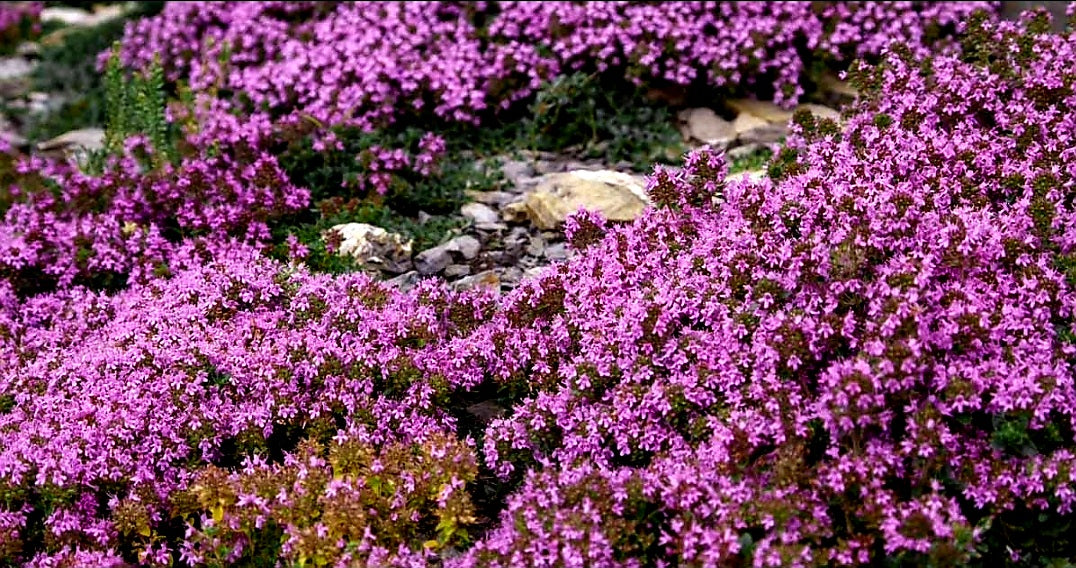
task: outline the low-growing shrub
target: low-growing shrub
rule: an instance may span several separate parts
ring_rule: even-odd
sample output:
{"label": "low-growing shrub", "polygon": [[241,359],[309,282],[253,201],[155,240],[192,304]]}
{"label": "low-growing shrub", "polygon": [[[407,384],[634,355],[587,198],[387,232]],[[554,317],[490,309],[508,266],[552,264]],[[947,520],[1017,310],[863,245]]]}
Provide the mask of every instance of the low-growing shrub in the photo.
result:
{"label": "low-growing shrub", "polygon": [[[1067,533],[1076,500],[1076,176],[1074,33],[1052,36],[1039,15],[1017,24],[977,17],[967,22],[962,47],[926,57],[912,46],[893,46],[876,65],[857,66],[852,80],[864,91],[842,127],[800,114],[764,180],[728,181],[725,157],[708,150],[687,155],[683,169],[654,168],[647,189],[655,206],[633,223],[615,225],[584,211],[566,221],[566,236],[577,254],[502,296],[488,290],[457,291],[431,280],[404,294],[361,275],[314,275],[301,265],[269,259],[241,239],[258,241],[276,215],[292,214],[310,199],[288,185],[271,155],[233,180],[233,167],[274,124],[258,121],[210,155],[141,179],[130,159],[96,179],[37,162],[0,175],[36,176],[8,196],[7,241],[18,243],[27,218],[39,232],[57,217],[80,231],[95,227],[67,210],[90,210],[172,232],[166,275],[136,279],[111,294],[71,285],[26,297],[7,279],[0,281],[0,346],[16,355],[0,363],[0,552],[9,564],[141,565],[274,563],[409,566],[596,566],[1062,565],[1076,558],[1076,544]],[[22,250],[36,251],[62,238],[49,236]],[[495,408],[479,427],[478,402]],[[8,255],[6,270],[25,270]]]}
{"label": "low-growing shrub", "polygon": [[656,163],[670,163],[680,158],[685,150],[667,107],[646,101],[641,90],[625,90],[614,85],[603,85],[600,77],[579,73],[560,76],[540,89],[523,124],[524,144],[538,150],[559,151],[575,148],[587,158],[601,158],[608,163],[629,162],[636,169],[644,170]]}

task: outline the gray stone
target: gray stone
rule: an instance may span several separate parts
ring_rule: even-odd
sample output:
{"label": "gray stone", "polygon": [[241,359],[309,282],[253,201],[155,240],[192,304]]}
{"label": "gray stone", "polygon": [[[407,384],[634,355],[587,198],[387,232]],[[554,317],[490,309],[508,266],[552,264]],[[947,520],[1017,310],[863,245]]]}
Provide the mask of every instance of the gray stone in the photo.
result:
{"label": "gray stone", "polygon": [[768,122],[773,123],[785,124],[792,118],[793,112],[783,108],[769,101],[761,101],[753,99],[733,99],[725,102],[740,115],[748,114]]}
{"label": "gray stone", "polygon": [[495,270],[487,270],[461,279],[453,283],[453,287],[459,290],[467,290],[480,287],[487,287],[495,290],[499,290],[501,283],[500,277]]}
{"label": "gray stone", "polygon": [[530,238],[529,242],[526,248],[526,253],[531,256],[538,257],[543,256],[545,249],[545,241],[540,237],[535,236]]}
{"label": "gray stone", "polygon": [[452,261],[451,256],[445,246],[441,245],[421,252],[414,257],[414,265],[418,272],[423,275],[427,275],[439,273],[445,269]]}
{"label": "gray stone", "polygon": [[733,161],[741,159],[762,151],[765,147],[763,144],[751,143],[733,148],[727,151],[727,156],[730,161]]}
{"label": "gray stone", "polygon": [[35,66],[24,57],[2,57],[0,61],[0,97],[7,98],[16,98],[25,94],[31,87],[31,75]]}
{"label": "gray stone", "polygon": [[507,225],[499,222],[492,223],[475,223],[475,229],[482,231],[491,232],[502,232],[508,229]]}
{"label": "gray stone", "polygon": [[523,277],[523,270],[514,266],[508,266],[501,271],[500,278],[501,284],[512,288],[521,281]]}
{"label": "gray stone", "polygon": [[126,8],[119,4],[114,4],[97,7],[93,13],[79,8],[59,6],[43,8],[40,14],[40,21],[45,22],[52,21],[75,27],[91,27],[122,16]]}
{"label": "gray stone", "polygon": [[41,55],[41,47],[39,43],[32,41],[24,41],[19,44],[16,49],[16,54],[23,57],[36,58]]}
{"label": "gray stone", "polygon": [[755,129],[767,127],[770,123],[767,121],[749,113],[744,112],[739,114],[734,121],[733,124],[735,132],[739,135]]}
{"label": "gray stone", "polygon": [[529,161],[513,160],[506,160],[500,168],[505,178],[513,185],[517,185],[521,179],[535,176],[535,168]]}
{"label": "gray stone", "polygon": [[494,191],[484,192],[471,190],[467,190],[463,193],[474,201],[496,207],[500,207],[519,198],[518,194],[500,191]]}
{"label": "gray stone", "polygon": [[86,26],[93,25],[94,21],[94,16],[90,11],[72,7],[57,6],[42,9],[40,13],[40,20],[43,22],[58,22],[70,26]]}
{"label": "gray stone", "polygon": [[719,117],[711,108],[692,108],[681,111],[678,116],[681,122],[681,131],[687,141],[694,140],[711,146],[723,148],[728,146],[736,137],[736,132],[732,123]]}
{"label": "gray stone", "polygon": [[0,58],[0,81],[4,81],[18,78],[27,77],[33,72],[34,66],[32,63],[23,57],[16,56],[14,57],[4,57]]}
{"label": "gray stone", "polygon": [[743,144],[771,144],[780,142],[788,133],[788,129],[786,125],[776,123],[772,123],[767,125],[762,126],[740,133],[737,139]]}
{"label": "gray stone", "polygon": [[404,292],[408,291],[416,285],[419,279],[419,273],[415,271],[411,271],[385,281],[386,284],[394,287]]}
{"label": "gray stone", "polygon": [[548,266],[537,266],[526,269],[523,274],[523,279],[530,279],[540,277],[544,273],[548,271],[550,267]]}
{"label": "gray stone", "polygon": [[752,171],[746,171],[740,172],[727,176],[726,180],[732,182],[744,180],[751,182],[757,182],[767,178],[768,174],[765,170],[756,170]]}
{"label": "gray stone", "polygon": [[555,243],[547,246],[544,251],[545,257],[550,260],[562,260],[568,258],[568,250],[565,243]]}
{"label": "gray stone", "polygon": [[463,235],[453,239],[441,246],[448,252],[459,253],[464,259],[471,260],[477,256],[481,249],[481,244],[476,237],[468,235]]}
{"label": "gray stone", "polygon": [[350,256],[363,264],[366,268],[377,269],[396,274],[407,272],[412,269],[411,254],[411,241],[398,234],[389,232],[382,228],[362,223],[348,223],[334,226],[329,231],[338,233],[342,240],[337,251],[339,256]]}
{"label": "gray stone", "polygon": [[858,98],[859,92],[851,85],[847,81],[843,81],[831,74],[828,73],[822,76],[821,86],[824,91],[830,92],[845,98],[850,99]]}
{"label": "gray stone", "polygon": [[96,150],[104,147],[104,130],[100,128],[85,128],[67,132],[56,137],[38,144],[38,149],[42,151],[63,150],[74,148],[81,148],[87,150]]}
{"label": "gray stone", "polygon": [[449,278],[456,278],[470,274],[471,270],[468,265],[460,264],[451,264],[444,271],[444,275]]}
{"label": "gray stone", "polygon": [[467,203],[461,207],[461,213],[464,217],[470,219],[474,224],[485,223],[497,223],[500,219],[498,213],[488,206],[481,203]]}
{"label": "gray stone", "polygon": [[820,119],[827,118],[839,122],[841,121],[840,112],[832,108],[823,105],[810,103],[797,105],[796,110],[807,110]]}
{"label": "gray stone", "polygon": [[[582,208],[601,213],[605,218],[615,221],[627,221],[638,217],[648,205],[648,197],[643,184],[635,177],[621,172],[576,170],[569,172],[544,176],[542,182],[534,192],[528,194],[523,211],[534,226],[541,230],[553,229],[559,226],[567,216]],[[501,215],[517,213],[506,208]],[[515,219],[506,216],[506,221]]]}

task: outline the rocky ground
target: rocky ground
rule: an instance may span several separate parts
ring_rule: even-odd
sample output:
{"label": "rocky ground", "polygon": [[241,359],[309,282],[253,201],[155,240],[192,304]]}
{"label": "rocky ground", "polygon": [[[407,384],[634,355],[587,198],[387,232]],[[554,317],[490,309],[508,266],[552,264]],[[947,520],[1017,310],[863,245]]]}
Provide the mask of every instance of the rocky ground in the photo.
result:
{"label": "rocky ground", "polygon": [[[569,154],[518,152],[479,163],[486,171],[498,167],[507,183],[502,191],[468,192],[470,200],[457,211],[463,228],[435,247],[413,251],[412,243],[404,237],[370,225],[355,223],[336,226],[324,237],[337,243],[337,254],[354,256],[368,272],[405,289],[428,277],[441,277],[461,289],[483,286],[506,292],[545,268],[570,256],[560,228],[565,216],[582,207],[598,211],[611,221],[628,221],[639,215],[648,204],[645,176],[633,171],[629,163],[610,164],[597,160],[582,160]],[[0,138],[23,152],[72,157],[82,150],[101,148],[104,134],[100,128],[80,128],[46,140],[31,143],[26,130],[33,121],[54,111],[64,103],[63,93],[34,91],[32,78],[42,44],[62,41],[65,34],[79,26],[92,26],[123,15],[124,4],[111,4],[93,12],[77,8],[45,8],[41,15],[42,22],[63,25],[36,42],[24,42],[13,55],[0,58]],[[765,176],[757,157],[776,150],[786,134],[793,110],[783,109],[771,103],[740,99],[719,102],[716,108],[686,108],[677,113],[678,126],[687,147],[711,146],[727,150],[734,175]],[[817,115],[840,120],[837,109],[856,95],[848,84],[831,78],[813,99],[822,102],[799,105]]]}
{"label": "rocky ground", "polygon": [[[422,278],[437,274],[462,289],[485,285],[505,292],[571,254],[559,229],[566,216],[580,208],[600,211],[610,221],[630,221],[647,207],[646,176],[633,172],[629,164],[609,164],[596,160],[581,161],[565,155],[529,152],[487,161],[485,168],[499,168],[508,183],[506,191],[468,192],[471,202],[462,206],[459,213],[468,223],[458,235],[438,246],[412,254],[409,243],[402,237],[368,225],[354,223],[335,227],[343,240],[338,252],[353,255],[391,282],[406,290]],[[730,121],[709,108],[683,109],[678,115],[680,131],[689,147],[709,146],[724,148],[735,167],[758,153],[776,150],[787,133],[787,124],[793,112],[768,103],[749,100],[726,101],[736,114]],[[830,106],[807,104],[800,106],[821,117],[839,119],[839,112]],[[735,168],[732,176],[764,176],[764,170]],[[853,94],[848,85],[833,83],[848,98]]]}

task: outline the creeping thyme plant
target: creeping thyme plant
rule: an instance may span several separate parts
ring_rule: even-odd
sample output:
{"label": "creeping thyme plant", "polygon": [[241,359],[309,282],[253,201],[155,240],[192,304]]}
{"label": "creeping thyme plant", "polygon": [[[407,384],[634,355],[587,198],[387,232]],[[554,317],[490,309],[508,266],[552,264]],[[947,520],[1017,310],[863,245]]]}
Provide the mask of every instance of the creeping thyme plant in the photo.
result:
{"label": "creeping thyme plant", "polygon": [[[0,445],[0,557],[5,564],[36,566],[599,566],[1066,565],[1076,560],[1071,531],[1076,490],[1076,34],[1051,34],[1045,13],[1003,23],[985,6],[950,3],[260,3],[170,3],[159,16],[131,24],[119,50],[131,82],[152,85],[154,56],[180,103],[166,109],[176,140],[135,127],[111,144],[98,173],[8,150],[0,160]],[[527,106],[542,81],[578,72],[712,88],[754,84],[784,103],[796,101],[817,64],[849,65],[861,95],[840,123],[798,112],[787,145],[769,161],[767,178],[728,180],[725,155],[710,149],[687,154],[681,168],[656,166],[647,179],[652,207],[635,222],[615,224],[580,210],[564,226],[575,255],[503,296],[486,289],[458,291],[430,278],[404,293],[359,273],[333,275],[310,268],[301,243],[281,229],[320,199],[387,199],[442,171],[443,128],[486,124]],[[308,150],[361,153],[360,167],[326,177],[344,188],[306,187],[294,180],[296,139]],[[502,413],[477,421],[467,408],[494,399]],[[418,119],[431,129],[395,137]],[[374,141],[406,140],[407,152]]]}

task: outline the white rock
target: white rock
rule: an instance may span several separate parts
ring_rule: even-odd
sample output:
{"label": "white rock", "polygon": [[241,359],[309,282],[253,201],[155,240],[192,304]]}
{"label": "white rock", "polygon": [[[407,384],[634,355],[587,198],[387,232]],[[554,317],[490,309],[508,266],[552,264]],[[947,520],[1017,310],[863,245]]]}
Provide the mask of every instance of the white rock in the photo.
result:
{"label": "white rock", "polygon": [[771,123],[786,123],[792,118],[793,112],[783,108],[770,101],[761,101],[753,99],[734,99],[727,101],[728,105],[740,114],[747,113]]}
{"label": "white rock", "polygon": [[[535,190],[527,195],[523,209],[527,217],[534,226],[542,230],[556,229],[565,220],[566,216],[582,208],[601,213],[605,218],[615,221],[627,221],[638,217],[649,204],[642,178],[619,172],[575,170],[568,172],[544,175]],[[504,212],[509,212],[507,207]]]}
{"label": "white rock", "polygon": [[747,112],[741,112],[736,118],[733,123],[734,130],[737,135],[741,135],[746,132],[767,127],[770,123],[764,119]]}
{"label": "white rock", "polygon": [[451,256],[443,245],[425,250],[416,255],[414,259],[414,265],[419,274],[425,275],[436,274],[446,269],[452,262]]}
{"label": "white rock", "polygon": [[692,108],[681,111],[677,116],[683,123],[685,138],[692,139],[714,146],[727,146],[737,135],[732,123],[719,117],[711,108]]}
{"label": "white rock", "polygon": [[5,81],[27,77],[33,72],[34,66],[31,62],[22,57],[17,56],[15,57],[4,57],[0,58],[0,81]]}
{"label": "white rock", "polygon": [[41,22],[58,22],[65,25],[76,26],[91,26],[95,24],[96,20],[94,14],[88,11],[79,8],[59,6],[43,8],[39,15]]}
{"label": "white rock", "polygon": [[464,217],[470,219],[474,224],[491,223],[496,223],[500,221],[500,217],[497,212],[485,204],[472,202],[466,204],[461,207],[461,213]]}
{"label": "white rock", "polygon": [[646,204],[650,204],[649,196],[646,191],[646,180],[645,176],[629,174],[621,172],[606,170],[595,171],[585,170],[574,170],[566,173],[579,179],[596,183],[603,183],[612,186],[617,186],[627,190],[637,197]]}
{"label": "white rock", "polygon": [[484,287],[496,290],[500,290],[501,281],[500,277],[494,270],[487,270],[461,279],[453,283],[453,287],[459,290],[466,290]]}
{"label": "white rock", "polygon": [[819,118],[827,118],[835,121],[840,122],[840,112],[827,106],[810,103],[797,105],[796,110],[808,110],[814,115]]}
{"label": "white rock", "polygon": [[468,235],[463,235],[453,239],[441,246],[448,252],[459,253],[465,260],[471,260],[476,258],[481,249],[481,244],[475,237]]}
{"label": "white rock", "polygon": [[40,14],[40,21],[45,22],[59,22],[65,25],[79,27],[91,27],[122,16],[125,10],[124,6],[119,3],[100,7],[91,12],[79,8],[58,6],[43,8]]}
{"label": "white rock", "polygon": [[410,257],[412,241],[398,234],[389,232],[382,228],[363,223],[349,223],[334,226],[329,230],[339,233],[343,239],[336,253],[342,256],[350,256],[364,262],[380,262],[387,263],[402,262]]}
{"label": "white rock", "polygon": [[104,142],[105,134],[103,129],[99,128],[85,128],[67,132],[56,137],[38,144],[38,149],[43,151],[61,149],[72,147],[79,147],[90,150],[100,149],[104,147]]}

